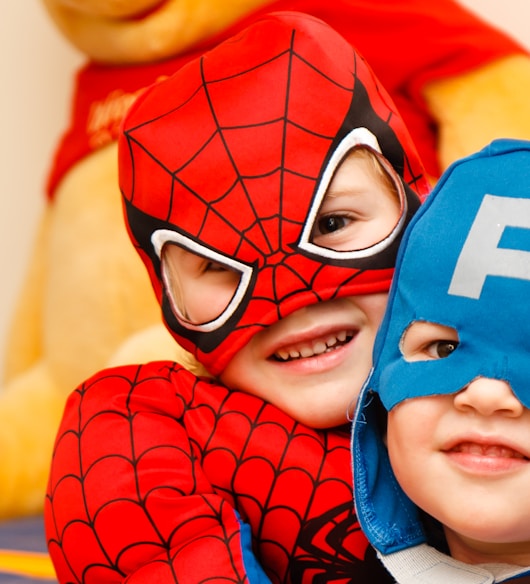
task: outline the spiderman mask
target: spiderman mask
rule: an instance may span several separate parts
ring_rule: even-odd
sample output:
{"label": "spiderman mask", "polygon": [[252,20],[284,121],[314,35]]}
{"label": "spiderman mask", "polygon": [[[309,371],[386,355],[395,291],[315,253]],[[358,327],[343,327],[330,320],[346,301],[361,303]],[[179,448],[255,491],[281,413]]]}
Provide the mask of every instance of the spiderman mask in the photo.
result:
{"label": "spiderman mask", "polygon": [[[429,189],[423,170],[409,136],[391,101],[361,56],[329,26],[311,16],[294,13],[274,13],[262,19],[151,88],[136,101],[125,120],[119,140],[119,173],[129,234],[146,265],[170,333],[214,375],[221,373],[233,356],[256,333],[304,306],[337,298],[388,291],[402,230]],[[323,199],[336,171],[348,154],[361,147],[371,151],[394,181],[400,201],[400,218],[382,238],[344,251],[317,245],[313,236]],[[179,286],[164,267],[164,249],[170,243],[238,277],[229,299],[206,321],[190,319],[178,303]]]}

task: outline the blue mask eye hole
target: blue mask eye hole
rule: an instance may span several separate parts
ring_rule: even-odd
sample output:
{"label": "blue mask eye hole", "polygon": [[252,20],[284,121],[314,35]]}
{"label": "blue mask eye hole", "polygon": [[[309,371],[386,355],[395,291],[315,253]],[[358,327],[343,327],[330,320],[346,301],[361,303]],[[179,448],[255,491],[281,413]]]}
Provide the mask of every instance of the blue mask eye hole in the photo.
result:
{"label": "blue mask eye hole", "polygon": [[425,321],[415,321],[407,328],[402,337],[400,345],[401,352],[405,360],[410,362],[436,360],[444,359],[450,357],[457,349],[459,345],[459,338],[457,330],[455,328],[437,323]]}

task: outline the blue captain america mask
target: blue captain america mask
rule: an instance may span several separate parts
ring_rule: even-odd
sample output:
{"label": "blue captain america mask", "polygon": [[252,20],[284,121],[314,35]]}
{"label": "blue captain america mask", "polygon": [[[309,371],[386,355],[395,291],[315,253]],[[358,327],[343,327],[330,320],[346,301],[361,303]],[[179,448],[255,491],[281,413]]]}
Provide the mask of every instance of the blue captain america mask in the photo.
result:
{"label": "blue captain america mask", "polygon": [[[444,177],[406,235],[396,270],[396,284],[390,294],[388,309],[375,345],[375,366],[371,388],[377,390],[385,407],[388,411],[405,399],[429,395],[455,393],[479,376],[507,380],[517,397],[526,407],[530,406],[530,145],[526,142],[502,141],[495,142],[478,154],[454,165]],[[458,334],[459,346],[447,358],[430,361],[406,362],[400,350],[403,335],[411,324],[418,321],[432,322],[454,328]]]}
{"label": "blue captain america mask", "polygon": [[[386,313],[375,342],[373,370],[360,395],[354,420],[353,437],[354,484],[357,513],[363,529],[376,549],[385,554],[425,542],[425,538],[418,510],[398,485],[389,462],[380,422],[382,405],[387,412],[406,399],[458,392],[479,376],[505,380],[523,405],[530,409],[530,141],[497,140],[478,153],[454,164],[447,170],[426,202],[413,219],[402,240]],[[401,351],[402,340],[410,326],[417,322],[436,323],[455,329],[460,343],[448,357],[433,360],[407,361]]]}

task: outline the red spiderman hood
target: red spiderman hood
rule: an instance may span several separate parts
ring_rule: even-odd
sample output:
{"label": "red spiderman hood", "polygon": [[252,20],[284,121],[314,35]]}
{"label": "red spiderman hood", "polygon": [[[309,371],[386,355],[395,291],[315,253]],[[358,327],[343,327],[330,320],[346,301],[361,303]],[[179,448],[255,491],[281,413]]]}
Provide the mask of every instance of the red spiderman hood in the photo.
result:
{"label": "red spiderman hood", "polygon": [[[337,297],[386,291],[389,287],[401,231],[428,188],[419,159],[401,119],[391,100],[360,55],[336,32],[320,20],[298,13],[276,13],[265,17],[179,70],[175,75],[149,89],[137,99],[125,119],[119,142],[120,183],[130,235],[148,270],[168,328],[179,342],[216,375],[253,334],[303,306]],[[407,194],[399,231],[361,257],[346,253],[342,255],[308,249],[304,238],[313,210],[334,169],[352,146],[364,142],[366,136],[400,176]],[[241,283],[226,314],[212,322],[190,328],[175,316],[161,280],[160,251],[155,241],[168,238],[185,248],[222,262],[241,273]]]}

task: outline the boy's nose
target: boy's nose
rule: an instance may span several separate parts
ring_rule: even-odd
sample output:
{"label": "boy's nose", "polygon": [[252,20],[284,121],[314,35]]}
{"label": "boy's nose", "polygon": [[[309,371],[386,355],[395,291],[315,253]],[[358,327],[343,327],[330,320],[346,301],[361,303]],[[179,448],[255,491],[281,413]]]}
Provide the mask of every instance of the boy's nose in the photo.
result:
{"label": "boy's nose", "polygon": [[523,413],[524,407],[514,394],[510,386],[506,381],[482,377],[478,377],[454,396],[454,404],[455,408],[461,411],[469,412],[474,411],[484,416],[490,416],[496,414],[512,417],[518,417]]}

